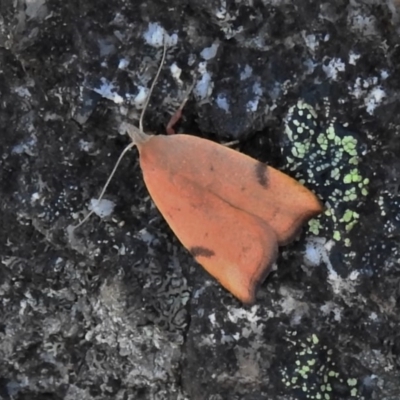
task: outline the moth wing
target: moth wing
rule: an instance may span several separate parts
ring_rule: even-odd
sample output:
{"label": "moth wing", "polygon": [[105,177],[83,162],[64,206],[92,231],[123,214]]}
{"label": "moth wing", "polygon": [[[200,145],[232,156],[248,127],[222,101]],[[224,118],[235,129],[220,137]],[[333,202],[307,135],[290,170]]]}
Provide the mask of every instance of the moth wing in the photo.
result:
{"label": "moth wing", "polygon": [[283,245],[293,240],[303,224],[323,211],[321,203],[313,193],[291,177],[246,155],[211,141],[193,136],[181,134],[170,136],[161,135],[152,137],[140,150],[142,164],[160,169],[164,168],[172,175],[180,174],[195,182],[201,187],[221,198],[234,207],[259,217],[275,231],[279,245]]}
{"label": "moth wing", "polygon": [[201,265],[229,291],[244,303],[254,303],[256,290],[268,274],[272,265],[276,259],[278,246],[276,236],[272,228],[258,217],[236,208],[195,182],[179,174],[171,175],[164,169],[158,169],[153,167],[143,169],[144,179],[149,192],[155,204],[181,242]]}

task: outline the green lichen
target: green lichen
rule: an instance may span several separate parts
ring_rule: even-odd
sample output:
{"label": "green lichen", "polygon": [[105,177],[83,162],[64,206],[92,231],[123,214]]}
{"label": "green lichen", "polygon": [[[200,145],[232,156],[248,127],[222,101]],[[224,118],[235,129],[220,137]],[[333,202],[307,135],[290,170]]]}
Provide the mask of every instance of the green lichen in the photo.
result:
{"label": "green lichen", "polygon": [[301,100],[289,110],[285,123],[285,135],[282,147],[282,151],[285,158],[287,167],[294,177],[316,193],[324,201],[326,208],[324,213],[315,219],[309,221],[309,232],[314,235],[322,236],[340,243],[347,247],[351,246],[350,233],[360,220],[359,208],[363,203],[369,192],[369,181],[361,167],[361,160],[365,151],[358,137],[345,126],[337,123],[335,118],[330,117],[329,103],[325,100],[326,113],[321,119],[313,105]]}
{"label": "green lichen", "polygon": [[[324,345],[318,335],[314,334],[304,339],[298,337],[297,332],[292,332],[286,338],[294,356],[289,362],[285,362],[283,367],[280,368],[281,381],[283,385],[285,392],[289,391],[299,400],[311,399],[316,400],[353,399],[362,399],[359,389],[360,384],[359,380],[353,377],[347,377],[339,371],[334,358],[334,352],[328,346]],[[337,392],[336,388],[340,388],[340,393]]]}

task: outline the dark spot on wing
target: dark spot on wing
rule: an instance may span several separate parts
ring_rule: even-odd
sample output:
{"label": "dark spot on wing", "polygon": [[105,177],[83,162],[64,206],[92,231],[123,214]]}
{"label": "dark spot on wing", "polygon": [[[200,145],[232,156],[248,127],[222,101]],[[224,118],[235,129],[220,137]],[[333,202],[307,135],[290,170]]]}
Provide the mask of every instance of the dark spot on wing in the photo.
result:
{"label": "dark spot on wing", "polygon": [[209,258],[215,255],[215,252],[209,249],[202,247],[193,247],[189,249],[190,253],[195,257],[199,256]]}
{"label": "dark spot on wing", "polygon": [[249,246],[246,246],[242,247],[242,252],[245,253],[246,253],[250,250],[251,250]]}
{"label": "dark spot on wing", "polygon": [[214,168],[212,164],[210,166],[210,171],[213,172],[214,170]]}
{"label": "dark spot on wing", "polygon": [[267,170],[268,166],[263,163],[260,162],[256,164],[255,171],[258,183],[262,186],[265,187],[267,187],[268,183],[268,174]]}

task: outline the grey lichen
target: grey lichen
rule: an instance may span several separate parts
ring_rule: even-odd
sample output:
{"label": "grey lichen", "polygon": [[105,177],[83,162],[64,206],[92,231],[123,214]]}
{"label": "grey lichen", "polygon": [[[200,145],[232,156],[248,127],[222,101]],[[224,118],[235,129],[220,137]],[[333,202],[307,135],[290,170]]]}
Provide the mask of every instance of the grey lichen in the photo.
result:
{"label": "grey lichen", "polygon": [[389,237],[398,237],[400,234],[400,200],[399,191],[396,187],[394,191],[385,190],[381,192],[375,201],[379,209],[380,216],[382,220],[382,228],[383,234]]}

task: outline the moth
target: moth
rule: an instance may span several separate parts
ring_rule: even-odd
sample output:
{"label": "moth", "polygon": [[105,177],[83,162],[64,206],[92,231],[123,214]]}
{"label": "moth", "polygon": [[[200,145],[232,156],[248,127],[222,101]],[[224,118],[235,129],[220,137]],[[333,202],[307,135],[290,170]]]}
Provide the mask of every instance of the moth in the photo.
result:
{"label": "moth", "polygon": [[[322,212],[323,208],[317,197],[300,183],[282,172],[228,147],[205,139],[185,134],[163,135],[146,134],[143,130],[143,115],[165,59],[166,46],[164,41],[164,50],[161,63],[146,100],[138,127],[129,124],[127,132],[133,142],[122,153],[100,196],[100,199],[125,152],[134,146],[138,147],[140,164],[145,184],[153,201],[181,243],[206,270],[226,289],[245,304],[252,304],[255,300],[257,287],[264,281],[277,257],[279,247],[292,242],[303,225],[311,218]],[[182,108],[171,120],[175,122]],[[78,226],[88,218],[89,214]]]}

